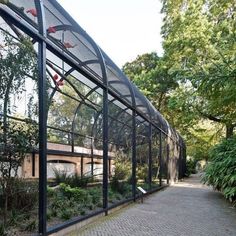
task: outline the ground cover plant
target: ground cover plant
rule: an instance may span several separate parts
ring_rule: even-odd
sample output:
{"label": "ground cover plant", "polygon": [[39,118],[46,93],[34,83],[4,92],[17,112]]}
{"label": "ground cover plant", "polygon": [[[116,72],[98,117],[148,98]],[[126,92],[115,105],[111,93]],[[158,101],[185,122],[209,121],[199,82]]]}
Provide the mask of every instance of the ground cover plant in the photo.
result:
{"label": "ground cover plant", "polygon": [[236,136],[231,137],[233,138],[225,139],[213,148],[210,153],[210,161],[205,169],[205,174],[202,180],[206,184],[213,186],[214,189],[221,191],[226,198],[235,204],[236,204]]}

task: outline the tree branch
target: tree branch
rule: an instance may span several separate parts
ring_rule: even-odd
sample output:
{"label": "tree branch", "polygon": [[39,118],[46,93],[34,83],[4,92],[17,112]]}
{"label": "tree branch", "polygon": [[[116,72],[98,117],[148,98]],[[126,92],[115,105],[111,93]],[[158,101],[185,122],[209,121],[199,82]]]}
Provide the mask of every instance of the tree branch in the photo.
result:
{"label": "tree branch", "polygon": [[220,123],[224,122],[223,121],[223,120],[214,116],[210,114],[207,114],[199,110],[201,109],[197,108],[196,108],[199,113],[204,117],[209,119],[210,120]]}

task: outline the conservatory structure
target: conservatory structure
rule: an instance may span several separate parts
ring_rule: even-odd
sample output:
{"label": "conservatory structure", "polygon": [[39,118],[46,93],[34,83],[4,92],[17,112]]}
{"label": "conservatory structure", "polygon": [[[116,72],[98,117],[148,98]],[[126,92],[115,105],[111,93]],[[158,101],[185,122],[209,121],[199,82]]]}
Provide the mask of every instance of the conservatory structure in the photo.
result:
{"label": "conservatory structure", "polygon": [[[129,201],[135,201],[139,196],[136,186],[141,186],[150,193],[184,176],[185,170],[186,154],[184,141],[147,99],[113,62],[106,54],[55,0],[0,0],[0,56],[1,60],[0,71],[1,82],[0,89],[0,149],[0,198],[6,205],[0,204],[1,210],[0,223],[7,229],[12,210],[19,216],[28,215],[20,222],[27,227],[23,227],[15,222],[14,228],[19,232],[28,231],[33,234],[48,235],[88,218],[102,213],[106,214],[111,208]],[[12,191],[9,197],[7,187],[11,180]]]}

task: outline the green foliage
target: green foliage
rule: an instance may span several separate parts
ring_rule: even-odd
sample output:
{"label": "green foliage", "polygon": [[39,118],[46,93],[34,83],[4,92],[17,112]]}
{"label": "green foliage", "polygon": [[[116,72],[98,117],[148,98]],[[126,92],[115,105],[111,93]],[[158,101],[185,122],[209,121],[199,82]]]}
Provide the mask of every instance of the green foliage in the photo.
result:
{"label": "green foliage", "polygon": [[[8,192],[8,199],[7,204],[8,202],[7,220],[3,224],[7,236],[8,235],[15,235],[11,229],[17,228],[21,230],[34,231],[37,227],[37,222],[35,218],[37,209],[38,195],[38,182],[27,181],[23,179],[11,178],[9,183],[11,186],[11,192]],[[0,197],[4,199],[1,201],[1,205],[5,203],[5,197],[0,194]],[[2,218],[0,218],[1,223]]]}
{"label": "green foliage", "polygon": [[87,186],[89,182],[93,182],[93,177],[91,176],[81,176],[76,173],[73,173],[75,174],[69,176],[66,181],[66,183],[72,187],[85,187]]}
{"label": "green foliage", "polygon": [[205,183],[214,187],[214,189],[221,191],[227,199],[228,199],[232,202],[236,202],[236,136],[232,137],[232,138],[224,140],[213,148],[210,153],[210,161],[205,169],[205,174],[202,180]]}
{"label": "green foliage", "polygon": [[63,195],[69,199],[70,199],[74,198],[73,199],[78,202],[86,203],[87,199],[88,199],[88,195],[87,191],[78,187],[74,187],[74,188],[69,186],[69,185],[64,184],[66,183],[61,183],[60,186],[60,190],[63,194]]}
{"label": "green foliage", "polygon": [[[167,59],[169,58],[160,58],[154,53],[140,55],[132,62],[126,63],[123,68],[124,71],[128,76],[148,97],[159,111],[163,114],[170,124],[178,130],[184,138],[187,143],[187,150],[189,155],[198,159],[208,159],[207,150],[216,143],[221,136],[222,126],[216,126],[208,123],[208,126],[202,128],[202,123],[206,122],[202,118],[202,117],[196,109],[195,104],[198,100],[194,89],[190,83],[183,83],[170,71],[170,67],[174,64]],[[139,145],[137,148],[137,152],[141,158],[136,158],[141,164],[145,164],[145,157],[148,149],[148,145]],[[144,180],[146,178],[144,171],[139,170],[140,178]],[[217,128],[218,132],[214,132]]]}
{"label": "green foliage", "polygon": [[136,173],[138,181],[139,180],[143,180],[144,182],[148,182],[148,165],[139,165],[137,169],[137,173]]}
{"label": "green foliage", "polygon": [[48,187],[48,197],[49,205],[47,213],[48,220],[52,220],[58,217],[63,220],[67,220],[79,214],[82,215],[86,214],[87,211],[96,209],[98,207],[102,207],[102,192],[101,187],[97,187],[85,188],[84,189],[77,187],[71,187],[62,182],[59,187],[53,187],[55,188]]}
{"label": "green foliage", "polygon": [[236,29],[235,25],[236,9],[234,0],[224,1],[217,1],[211,0],[206,2],[202,0],[197,1],[193,0],[186,1],[182,0],[171,1],[163,0],[163,7],[162,11],[165,15],[162,29],[162,33],[164,40],[163,46],[165,51],[163,60],[164,60],[169,73],[174,80],[191,90],[191,94],[185,98],[189,105],[193,113],[202,118],[211,120],[224,125],[227,130],[227,137],[233,134],[232,129],[236,124],[235,106],[236,94],[235,96],[236,83],[234,79],[236,65],[235,60],[236,56],[235,49],[235,37]]}
{"label": "green foliage", "polygon": [[91,188],[86,191],[88,191],[88,195],[92,196],[91,197],[92,203],[95,204],[101,204],[101,197],[102,193],[100,188]]}
{"label": "green foliage", "polygon": [[[27,194],[28,183],[18,178],[18,170],[27,154],[34,149],[38,142],[38,127],[34,124],[30,123],[26,123],[11,121],[11,123],[4,123],[0,122],[1,129],[0,132],[0,173],[1,171],[0,185],[4,206],[2,206],[4,209],[4,221],[6,221],[8,210],[13,208],[13,206],[18,209],[31,207],[35,203],[36,199],[34,195],[36,189],[30,190]],[[31,199],[28,195],[32,194]]]}
{"label": "green foliage", "polygon": [[115,158],[114,166],[115,165],[114,175],[113,177],[118,180],[127,180],[129,177],[131,173],[131,161],[126,154],[125,154],[121,152],[117,152]]}
{"label": "green foliage", "polygon": [[60,218],[64,220],[68,220],[74,215],[74,211],[71,209],[67,209],[65,208],[62,212],[61,210],[60,217]]}
{"label": "green foliage", "polygon": [[3,236],[7,236],[8,235],[4,224],[0,223],[0,235]]}
{"label": "green foliage", "polygon": [[[16,110],[14,105],[12,104],[13,98],[18,99],[25,90],[26,79],[29,78],[36,82],[37,78],[37,57],[31,40],[27,37],[22,36],[19,40],[11,36],[7,31],[3,31],[1,39],[0,56],[0,110],[2,114],[0,121],[0,172],[1,174],[0,183],[3,214],[3,221],[7,228],[8,226],[7,217],[11,209],[15,208],[20,210],[25,209],[29,210],[34,206],[37,201],[35,194],[38,192],[25,186],[29,183],[24,184],[21,180],[18,179],[18,170],[27,154],[33,150],[37,145],[38,141],[38,129],[37,124],[29,120],[25,120],[25,122],[9,121],[8,115],[11,115]],[[31,117],[32,111],[32,106],[28,103],[29,117]]]}
{"label": "green foliage", "polygon": [[[89,91],[89,87],[88,87],[78,80],[71,76],[69,76],[65,79],[71,84],[67,83],[61,88],[62,93],[56,93],[52,100],[49,108],[48,119],[48,124],[60,129],[67,130],[71,129],[73,119],[75,119],[74,124],[74,129],[81,135],[75,135],[74,138],[75,145],[82,146],[91,147],[91,140],[85,137],[86,135],[91,134],[92,130],[91,131],[92,127],[91,123],[94,119],[96,107],[95,105],[98,104],[98,105],[102,103],[101,95],[97,93],[93,93],[86,99],[84,101],[85,104],[81,104],[79,111],[78,109],[78,102],[74,99],[81,100]],[[49,129],[48,134],[48,140],[54,142],[58,142],[67,144],[71,144],[71,134],[66,134],[63,132],[51,129]],[[101,118],[98,118],[97,123],[101,122]],[[76,115],[76,112],[79,112],[79,115]],[[67,94],[68,96],[63,95]],[[86,100],[89,99],[89,101]]]}
{"label": "green foliage", "polygon": [[110,184],[111,188],[113,191],[123,195],[124,195],[132,190],[128,189],[130,188],[131,170],[131,162],[125,154],[123,153],[118,152],[117,154],[116,152],[116,156],[114,164],[115,166],[114,174],[111,179]]}
{"label": "green foliage", "polygon": [[118,190],[112,190],[114,189],[110,188],[108,190],[108,201],[112,203],[114,203],[123,199],[123,198],[122,194],[117,191]]}
{"label": "green foliage", "polygon": [[124,181],[120,181],[116,179],[113,178],[110,183],[111,189],[113,192],[121,194],[123,197],[130,196],[130,195],[132,191],[132,185],[131,185],[128,183]]}
{"label": "green foliage", "polygon": [[54,167],[53,171],[55,179],[56,184],[65,183],[68,177],[68,175],[66,171],[62,171],[55,168]]}
{"label": "green foliage", "polygon": [[29,74],[35,81],[37,78],[37,64],[36,60],[37,60],[36,54],[34,50],[33,45],[30,39],[26,37],[22,37],[21,41],[18,41],[14,38],[8,33],[4,31],[3,35],[4,41],[0,48],[0,84],[1,82],[0,91],[0,99],[4,99],[4,113],[9,108],[10,102],[10,94],[20,94],[24,91],[25,87],[25,80]]}
{"label": "green foliage", "polygon": [[175,89],[178,85],[168,74],[165,65],[162,60],[157,54],[153,52],[154,53],[149,53],[138,56],[134,61],[126,63],[123,67],[123,71],[129,78],[132,82],[136,84],[138,88],[142,91],[144,95],[148,97],[157,108],[160,112],[165,112],[165,106],[168,100],[168,94],[171,90]]}
{"label": "green foliage", "polygon": [[9,209],[21,210],[23,209],[28,211],[32,210],[36,207],[38,200],[38,182],[32,181],[27,181],[24,179],[16,179],[12,178],[11,187],[13,191],[12,190],[12,195],[9,196],[9,206],[8,204]]}
{"label": "green foliage", "polygon": [[4,124],[0,120],[0,128],[1,126],[0,135],[0,169],[3,178],[1,178],[0,182],[2,186],[6,186],[5,181],[13,176],[16,177],[19,166],[21,166],[22,162],[25,157],[27,153],[31,152],[34,149],[38,142],[38,128],[36,124],[32,123],[26,123],[14,121],[9,122]]}
{"label": "green foliage", "polygon": [[130,171],[130,166],[123,162],[120,162],[116,160],[115,163],[115,169],[114,173],[115,172],[113,177],[111,178],[119,180],[123,180],[127,179],[128,175],[129,177]]}
{"label": "green foliage", "polygon": [[33,219],[29,219],[28,221],[24,222],[25,223],[21,226],[21,230],[31,232],[35,232],[35,231],[37,228],[38,227],[37,220]]}
{"label": "green foliage", "polygon": [[54,171],[55,180],[56,184],[64,183],[68,185],[73,188],[76,187],[85,187],[87,186],[89,182],[93,182],[93,177],[91,176],[81,176],[77,173],[69,174],[65,171],[61,171],[61,170],[54,169],[53,171]]}
{"label": "green foliage", "polygon": [[194,159],[189,159],[188,161],[187,159],[186,165],[186,169],[187,169],[185,174],[186,176],[190,176],[191,174],[195,174],[196,172],[196,160]]}

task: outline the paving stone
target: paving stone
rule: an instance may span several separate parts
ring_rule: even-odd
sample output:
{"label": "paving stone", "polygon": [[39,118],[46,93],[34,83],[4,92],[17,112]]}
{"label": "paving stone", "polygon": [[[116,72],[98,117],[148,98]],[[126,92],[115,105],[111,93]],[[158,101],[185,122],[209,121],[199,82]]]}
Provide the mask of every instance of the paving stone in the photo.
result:
{"label": "paving stone", "polygon": [[226,201],[220,193],[213,191],[210,187],[204,186],[200,183],[200,179],[199,175],[194,175],[184,181],[174,185],[163,191],[153,194],[145,199],[143,204],[140,203],[134,204],[116,213],[106,217],[94,223],[83,228],[78,233],[77,231],[69,235],[73,236],[141,236],[145,235],[150,236],[236,236],[236,210],[231,204]]}

